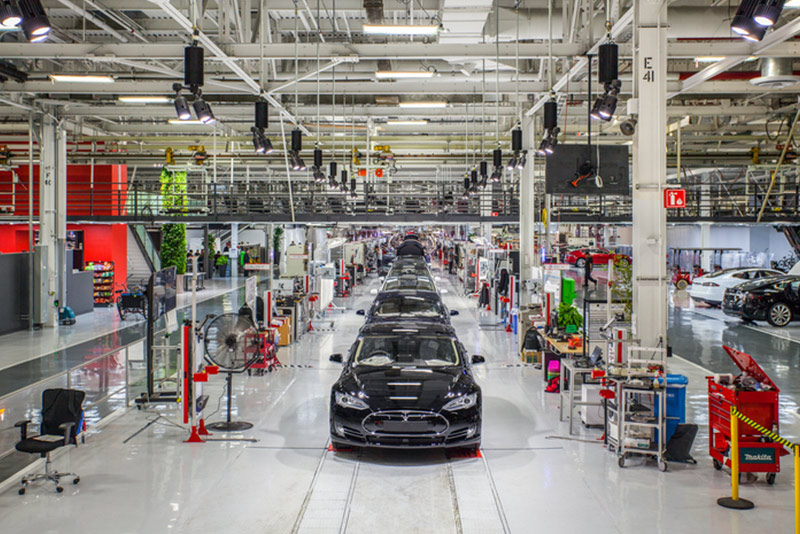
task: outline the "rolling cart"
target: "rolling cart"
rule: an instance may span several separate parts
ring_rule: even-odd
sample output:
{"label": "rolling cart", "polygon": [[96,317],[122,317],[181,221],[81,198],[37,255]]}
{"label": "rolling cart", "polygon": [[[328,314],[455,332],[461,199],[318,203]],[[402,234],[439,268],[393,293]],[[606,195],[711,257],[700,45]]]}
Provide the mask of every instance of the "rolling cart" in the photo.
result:
{"label": "rolling cart", "polygon": [[[708,382],[710,453],[715,468],[720,471],[724,465],[730,467],[730,453],[731,431],[730,410],[733,405],[738,411],[762,426],[779,434],[779,395],[780,391],[750,355],[723,345],[724,349],[742,373],[731,381],[723,375],[707,377]],[[765,473],[768,484],[774,484],[776,475],[780,470],[780,457],[788,454],[780,443],[773,442],[743,421],[738,424],[740,456],[739,472]]]}
{"label": "rolling cart", "polygon": [[260,376],[266,373],[271,372],[281,366],[280,362],[277,358],[277,331],[273,328],[262,329],[253,337],[257,336],[257,342],[249,345],[252,346],[257,353],[255,360],[247,369],[248,377],[254,372]]}

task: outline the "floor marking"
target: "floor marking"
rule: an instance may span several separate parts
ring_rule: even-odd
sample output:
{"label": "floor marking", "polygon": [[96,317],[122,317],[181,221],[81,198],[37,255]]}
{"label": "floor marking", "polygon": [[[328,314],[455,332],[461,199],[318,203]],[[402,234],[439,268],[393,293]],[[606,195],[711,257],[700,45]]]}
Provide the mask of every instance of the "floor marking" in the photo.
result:
{"label": "floor marking", "polygon": [[740,322],[737,323],[734,318],[729,319],[721,318],[704,313],[701,310],[689,309],[694,313],[706,318],[723,322],[724,323],[731,323],[736,326],[739,326],[750,329],[755,331],[791,342],[800,344],[800,339],[795,339],[789,336],[768,330],[766,328],[752,325]]}
{"label": "floor marking", "polygon": [[292,534],[297,534],[298,532],[309,503],[317,480],[325,460],[328,454],[327,448],[326,446],[314,472],[311,482],[305,496],[299,512],[292,530]]}
{"label": "floor marking", "polygon": [[449,486],[454,517],[454,521],[457,534],[463,534],[463,529],[458,502],[452,465],[451,461],[448,460],[446,472],[447,472],[448,486]]}
{"label": "floor marking", "polygon": [[349,518],[357,479],[359,474],[361,462],[360,460],[362,452],[359,451],[355,464],[348,489],[346,500],[339,531],[340,534],[345,534]]}
{"label": "floor marking", "polygon": [[487,474],[497,510],[500,518],[503,529],[506,534],[510,534],[510,530],[505,512],[502,505],[496,485],[485,455],[481,455],[481,459]]}
{"label": "floor marking", "polygon": [[681,356],[673,352],[672,357],[677,358],[688,364],[697,368],[706,373],[710,376],[715,373],[704,367]]}

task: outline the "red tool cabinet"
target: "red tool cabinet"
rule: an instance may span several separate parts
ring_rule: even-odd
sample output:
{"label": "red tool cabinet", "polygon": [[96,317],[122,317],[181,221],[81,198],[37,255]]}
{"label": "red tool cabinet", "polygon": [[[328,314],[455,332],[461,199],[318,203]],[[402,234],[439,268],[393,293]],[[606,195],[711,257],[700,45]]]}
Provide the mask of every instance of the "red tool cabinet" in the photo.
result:
{"label": "red tool cabinet", "polygon": [[[708,385],[710,454],[713,459],[715,468],[719,470],[723,465],[730,466],[730,449],[731,429],[730,412],[731,406],[736,407],[738,411],[762,426],[779,434],[779,390],[771,380],[750,355],[725,346],[725,350],[739,369],[762,384],[769,384],[769,389],[758,391],[750,391],[738,390],[734,387],[716,383],[713,377],[707,377]],[[770,484],[774,483],[776,473],[780,472],[780,456],[788,454],[781,445],[766,438],[744,421],[738,420],[740,459],[739,472],[760,472],[767,473],[767,480]]]}

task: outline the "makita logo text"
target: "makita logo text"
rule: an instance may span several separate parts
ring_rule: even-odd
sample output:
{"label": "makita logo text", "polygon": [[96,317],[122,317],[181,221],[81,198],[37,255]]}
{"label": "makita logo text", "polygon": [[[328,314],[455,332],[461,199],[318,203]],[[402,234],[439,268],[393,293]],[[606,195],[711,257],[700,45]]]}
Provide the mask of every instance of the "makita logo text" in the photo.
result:
{"label": "makita logo text", "polygon": [[773,461],[773,456],[769,454],[761,453],[760,454],[744,453],[744,461],[746,462]]}

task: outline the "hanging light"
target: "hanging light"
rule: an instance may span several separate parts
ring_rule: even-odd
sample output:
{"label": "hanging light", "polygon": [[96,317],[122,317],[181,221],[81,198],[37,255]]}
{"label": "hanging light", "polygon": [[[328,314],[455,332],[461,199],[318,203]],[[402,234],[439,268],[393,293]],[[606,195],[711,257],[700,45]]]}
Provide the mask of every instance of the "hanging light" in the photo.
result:
{"label": "hanging light", "polygon": [[194,45],[184,48],[184,85],[194,88],[202,86],[204,82],[204,48]]}
{"label": "hanging light", "polygon": [[357,197],[356,188],[356,180],[355,178],[351,178],[350,183],[350,195],[353,199]]}
{"label": "hanging light", "polygon": [[519,128],[512,130],[512,151],[516,153],[522,150],[522,144],[523,140],[521,128],[517,127]]}
{"label": "hanging light", "polygon": [[527,150],[523,150],[521,155],[517,158],[517,162],[516,169],[519,170],[525,169],[524,168],[527,162]]}
{"label": "hanging light", "polygon": [[254,147],[256,153],[262,154],[266,151],[266,147],[263,141],[264,137],[263,134],[258,127],[254,126],[250,128],[253,136],[252,140]]}
{"label": "hanging light", "polygon": [[486,178],[488,175],[488,162],[484,161],[481,161],[479,165],[479,169],[480,169],[479,173],[481,177]]}
{"label": "hanging light", "polygon": [[508,171],[512,171],[516,169],[517,164],[517,160],[515,156],[512,155],[507,164],[506,168]]}
{"label": "hanging light", "polygon": [[46,39],[51,30],[50,22],[45,12],[40,0],[18,0],[19,11],[22,19],[20,24],[25,36],[29,42],[40,42]]}
{"label": "hanging light", "polygon": [[22,22],[22,17],[19,8],[10,0],[3,0],[0,3],[0,25],[9,28],[17,26]]}
{"label": "hanging light", "polygon": [[733,32],[745,37],[757,28],[757,26],[753,18],[756,8],[759,4],[759,0],[742,0],[732,20],[730,28]]}
{"label": "hanging light", "polygon": [[782,11],[784,4],[784,0],[761,0],[758,4],[754,11],[753,16],[754,21],[761,26],[766,27],[773,26],[777,21]]}
{"label": "hanging light", "polygon": [[618,79],[618,47],[616,43],[612,42],[606,42],[598,47],[598,80],[602,83],[608,83]]}
{"label": "hanging light", "polygon": [[192,105],[196,116],[199,120],[205,124],[213,124],[216,120],[210,107],[202,98],[199,94],[195,100]]}
{"label": "hanging light", "polygon": [[178,119],[183,120],[189,120],[192,116],[190,108],[188,103],[185,97],[184,97],[178,92],[174,100],[174,105]]}

